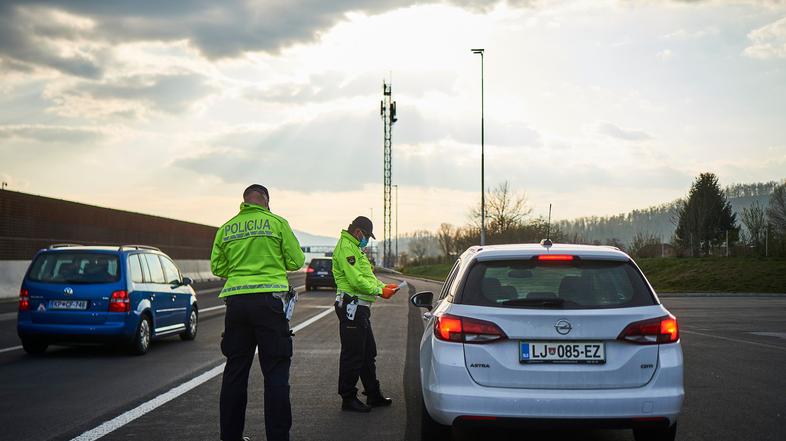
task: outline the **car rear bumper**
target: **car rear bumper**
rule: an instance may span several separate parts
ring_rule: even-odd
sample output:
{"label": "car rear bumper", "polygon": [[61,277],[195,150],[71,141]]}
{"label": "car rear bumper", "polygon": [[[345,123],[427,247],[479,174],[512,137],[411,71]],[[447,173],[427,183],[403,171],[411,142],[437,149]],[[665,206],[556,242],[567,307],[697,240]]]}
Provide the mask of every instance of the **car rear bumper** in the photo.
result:
{"label": "car rear bumper", "polygon": [[306,278],[306,284],[312,286],[319,286],[334,287],[336,286],[334,278],[323,278],[315,277],[313,278]]}
{"label": "car rear bumper", "polygon": [[101,341],[116,339],[130,338],[136,330],[136,324],[132,321],[130,316],[128,321],[109,321],[98,324],[57,324],[35,323],[31,321],[18,320],[17,330],[19,337],[41,337],[53,341],[71,340],[78,341],[88,341],[92,340]]}
{"label": "car rear bumper", "polygon": [[464,363],[462,345],[437,341],[431,345],[431,366],[421,366],[422,391],[427,409],[434,420],[444,425],[542,425],[546,423],[562,424],[570,422],[583,426],[624,427],[636,427],[642,425],[672,425],[680,413],[684,396],[682,364],[682,353],[679,344],[661,346],[659,366],[650,382],[641,387],[618,389],[524,389],[479,386],[470,376]]}

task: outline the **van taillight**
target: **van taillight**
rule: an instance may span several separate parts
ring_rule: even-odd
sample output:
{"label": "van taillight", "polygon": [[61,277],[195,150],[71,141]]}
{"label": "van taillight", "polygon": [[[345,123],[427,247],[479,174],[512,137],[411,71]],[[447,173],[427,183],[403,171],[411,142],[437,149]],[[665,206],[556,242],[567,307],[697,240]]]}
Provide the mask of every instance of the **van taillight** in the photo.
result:
{"label": "van taillight", "polygon": [[456,316],[448,314],[436,316],[434,334],[439,340],[467,343],[484,343],[507,339],[506,335],[496,324],[478,319]]}
{"label": "van taillight", "polygon": [[20,288],[19,303],[19,311],[28,311],[30,306],[29,301],[29,291],[26,289],[22,288],[21,290]]}
{"label": "van taillight", "polygon": [[130,312],[130,300],[127,291],[123,290],[112,292],[109,304],[109,312]]}
{"label": "van taillight", "polygon": [[660,344],[673,343],[679,341],[679,329],[676,317],[669,315],[668,316],[631,323],[618,335],[618,340],[626,341],[642,345],[651,344]]}
{"label": "van taillight", "polygon": [[308,272],[306,273],[311,273],[315,271],[314,268],[309,266],[306,271]]}

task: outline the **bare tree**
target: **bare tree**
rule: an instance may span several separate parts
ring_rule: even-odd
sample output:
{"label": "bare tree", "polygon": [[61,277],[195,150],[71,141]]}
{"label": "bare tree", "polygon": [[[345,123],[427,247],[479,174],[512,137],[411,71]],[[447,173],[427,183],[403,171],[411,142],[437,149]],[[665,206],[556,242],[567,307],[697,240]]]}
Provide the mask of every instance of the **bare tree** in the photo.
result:
{"label": "bare tree", "polygon": [[437,231],[437,239],[443,255],[448,260],[451,258],[455,251],[455,247],[456,229],[450,223],[442,223]]}
{"label": "bare tree", "polygon": [[761,248],[765,239],[764,237],[767,225],[767,220],[765,214],[765,210],[761,208],[757,201],[754,200],[750,208],[743,208],[741,221],[746,228],[748,233],[747,236],[750,245],[757,249]]}
{"label": "bare tree", "polygon": [[[505,181],[486,193],[486,217],[489,231],[495,234],[504,235],[508,230],[521,224],[524,220],[533,210],[526,205],[526,196],[522,194],[517,195],[512,193],[508,181]],[[480,226],[481,214],[481,207],[479,205],[471,211],[470,215],[475,225]]]}
{"label": "bare tree", "polygon": [[434,239],[430,232],[425,230],[421,230],[413,233],[408,245],[409,250],[415,257],[418,262],[422,261],[429,251],[430,246]]}

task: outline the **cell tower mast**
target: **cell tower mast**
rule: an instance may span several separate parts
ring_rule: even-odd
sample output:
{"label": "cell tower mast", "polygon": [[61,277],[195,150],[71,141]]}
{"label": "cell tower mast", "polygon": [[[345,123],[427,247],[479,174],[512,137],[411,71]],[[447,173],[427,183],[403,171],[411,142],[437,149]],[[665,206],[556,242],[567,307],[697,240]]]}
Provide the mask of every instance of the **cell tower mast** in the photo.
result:
{"label": "cell tower mast", "polygon": [[383,155],[384,165],[383,169],[384,185],[384,222],[383,245],[383,267],[390,268],[394,265],[391,243],[391,217],[392,219],[391,206],[392,174],[392,126],[397,121],[396,112],[396,102],[392,100],[392,84],[383,79],[383,98],[381,102],[380,113],[383,121],[384,135],[384,142]]}

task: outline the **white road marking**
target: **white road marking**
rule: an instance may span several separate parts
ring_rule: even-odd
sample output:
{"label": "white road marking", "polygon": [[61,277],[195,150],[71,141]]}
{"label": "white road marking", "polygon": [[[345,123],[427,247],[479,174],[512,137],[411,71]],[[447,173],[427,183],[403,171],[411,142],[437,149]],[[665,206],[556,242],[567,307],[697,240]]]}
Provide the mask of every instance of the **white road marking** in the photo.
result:
{"label": "white road marking", "polygon": [[22,349],[22,348],[21,344],[20,346],[17,346],[0,349],[0,353],[8,352],[20,349]]}
{"label": "white road marking", "polygon": [[782,339],[786,339],[786,332],[749,332],[749,333],[754,335],[770,337],[774,337]]}
{"label": "white road marking", "polygon": [[762,343],[749,341],[749,340],[738,339],[710,334],[680,329],[680,333],[693,334],[713,338],[735,342],[742,343],[764,347],[773,349],[782,350],[786,351],[786,346],[780,346]]}
{"label": "white road marking", "polygon": [[18,313],[16,312],[10,312],[8,313],[0,313],[0,321],[5,321],[16,320]]}
{"label": "white road marking", "polygon": [[[72,439],[72,441],[94,441],[118,429],[140,417],[220,375],[223,371],[226,363],[223,363],[202,374],[126,412]],[[332,306],[327,308],[322,312],[293,327],[291,331],[296,332],[312,324],[330,314],[334,309]]]}
{"label": "white road marking", "polygon": [[221,309],[226,307],[226,305],[220,305],[216,306],[204,308],[199,309],[199,312],[209,312],[209,311]]}

